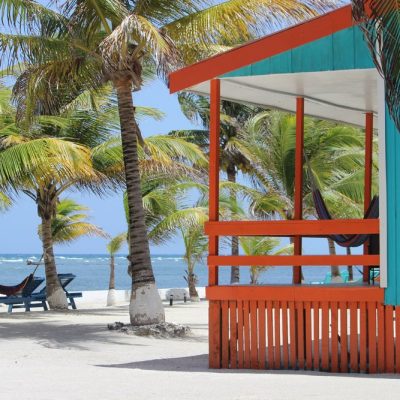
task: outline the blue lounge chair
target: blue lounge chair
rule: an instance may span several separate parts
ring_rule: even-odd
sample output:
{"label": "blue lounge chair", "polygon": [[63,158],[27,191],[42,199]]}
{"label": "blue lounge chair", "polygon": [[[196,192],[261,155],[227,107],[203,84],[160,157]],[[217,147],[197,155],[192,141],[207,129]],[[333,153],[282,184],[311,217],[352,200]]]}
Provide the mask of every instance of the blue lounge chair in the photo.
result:
{"label": "blue lounge chair", "polygon": [[29,311],[33,307],[43,307],[46,311],[48,308],[45,299],[39,301],[32,304],[32,299],[34,295],[34,291],[44,282],[44,278],[38,277],[33,277],[27,284],[24,288],[21,293],[15,295],[5,296],[0,297],[0,303],[8,305],[8,312],[11,313],[14,308],[25,308],[25,311]]}
{"label": "blue lounge chair", "polygon": [[[25,308],[25,311],[29,311],[33,308],[39,307],[43,307],[44,310],[48,310],[46,295],[46,286],[38,292],[33,292],[44,282],[44,278],[34,277],[32,283],[27,285],[26,286],[20,295],[0,298],[0,303],[8,304],[8,312],[11,313],[14,308]],[[68,273],[66,274],[58,274],[59,279],[62,287],[66,293],[69,305],[73,309],[77,309],[76,304],[74,299],[77,298],[82,297],[82,292],[69,292],[65,289],[76,277],[74,274]]]}
{"label": "blue lounge chair", "polygon": [[[74,299],[82,297],[82,292],[68,292],[66,288],[75,278],[76,277],[74,274],[70,273],[65,273],[61,274],[57,274],[60,281],[61,285],[65,292],[67,297],[69,306],[73,309],[77,309],[76,304]],[[33,301],[40,302],[44,300],[46,300],[46,288],[44,287],[40,292],[32,295]]]}

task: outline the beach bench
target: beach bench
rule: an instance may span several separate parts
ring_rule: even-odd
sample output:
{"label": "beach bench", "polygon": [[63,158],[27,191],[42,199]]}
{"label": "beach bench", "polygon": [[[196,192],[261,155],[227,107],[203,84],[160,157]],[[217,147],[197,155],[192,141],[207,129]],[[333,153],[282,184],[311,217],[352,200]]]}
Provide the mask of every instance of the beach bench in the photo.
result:
{"label": "beach bench", "polygon": [[32,299],[34,295],[34,291],[44,282],[44,278],[38,277],[33,277],[32,281],[27,284],[20,294],[17,295],[5,296],[0,297],[0,304],[8,305],[8,312],[11,313],[14,308],[25,308],[25,311],[29,311],[33,307],[43,307],[45,311],[48,309],[47,304],[45,299],[32,303]]}
{"label": "beach bench", "polygon": [[[33,292],[44,282],[44,278],[35,277],[31,283],[31,285],[27,285],[20,295],[16,296],[11,296],[0,298],[0,303],[8,304],[8,312],[11,313],[14,308],[25,308],[25,311],[29,311],[33,308],[41,307],[45,310],[48,310],[46,295],[46,286],[38,292]],[[82,297],[82,292],[68,292],[66,288],[76,277],[74,274],[68,273],[58,275],[61,285],[65,292],[68,300],[68,304],[73,309],[77,309],[75,299],[76,298]]]}
{"label": "beach bench", "polygon": [[[82,297],[82,292],[70,292],[65,288],[75,279],[76,275],[69,273],[59,273],[58,276],[61,285],[66,294],[69,306],[73,309],[77,309],[75,301],[75,298],[79,298]],[[46,299],[46,288],[44,287],[40,292],[36,294],[34,293],[32,296],[33,301],[37,302],[41,302]]]}

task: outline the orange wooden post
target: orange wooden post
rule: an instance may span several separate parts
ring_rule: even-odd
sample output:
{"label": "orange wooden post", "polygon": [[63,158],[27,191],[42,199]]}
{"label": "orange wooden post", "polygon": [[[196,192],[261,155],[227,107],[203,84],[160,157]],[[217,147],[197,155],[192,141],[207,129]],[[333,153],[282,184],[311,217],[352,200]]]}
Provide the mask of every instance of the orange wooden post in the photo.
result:
{"label": "orange wooden post", "polygon": [[[219,154],[220,118],[220,82],[217,78],[210,82],[211,87],[210,96],[210,143],[209,166],[209,221],[218,221],[219,217]],[[218,266],[214,265],[209,265],[209,286],[213,286],[218,285]],[[209,255],[218,255],[218,236],[209,236]]]}
{"label": "orange wooden post", "polygon": [[[298,96],[296,103],[296,139],[295,162],[295,170],[294,209],[294,219],[298,220],[302,220],[302,212],[303,198],[302,194],[303,188],[303,160],[304,138],[304,98]],[[294,238],[294,255],[301,255],[302,251],[302,239],[299,235]],[[293,266],[293,284],[301,284],[301,266]]]}
{"label": "orange wooden post", "polygon": [[[372,178],[372,166],[373,144],[373,112],[366,113],[365,139],[365,164],[364,187],[364,211],[365,213],[370,205],[371,200]],[[363,266],[363,281],[368,283],[369,279],[369,272],[370,268],[367,266]],[[369,247],[368,240],[364,245],[364,254],[369,254]]]}
{"label": "orange wooden post", "polygon": [[[219,213],[219,144],[220,122],[220,81],[216,79],[211,81],[210,86],[210,144],[209,177],[209,221],[218,221]],[[209,310],[209,364],[210,368],[221,368],[221,311],[219,302],[215,301],[210,301]],[[214,286],[218,285],[218,265],[209,264],[209,286]],[[218,236],[214,235],[209,235],[209,255],[218,255]]]}

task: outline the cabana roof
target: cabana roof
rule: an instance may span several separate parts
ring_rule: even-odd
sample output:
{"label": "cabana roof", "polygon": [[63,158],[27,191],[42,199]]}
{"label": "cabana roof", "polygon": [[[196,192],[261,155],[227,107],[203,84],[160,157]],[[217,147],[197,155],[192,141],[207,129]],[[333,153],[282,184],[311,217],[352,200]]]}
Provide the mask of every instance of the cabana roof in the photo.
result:
{"label": "cabana roof", "polygon": [[209,95],[210,89],[209,80],[216,78],[221,79],[221,99],[243,102],[293,112],[296,106],[295,98],[299,96],[305,98],[305,113],[310,116],[364,126],[365,122],[365,113],[372,112],[376,115],[378,111],[377,83],[378,75],[361,31],[354,23],[350,5],[238,47],[177,71],[170,75],[170,92],[185,90],[204,95]]}

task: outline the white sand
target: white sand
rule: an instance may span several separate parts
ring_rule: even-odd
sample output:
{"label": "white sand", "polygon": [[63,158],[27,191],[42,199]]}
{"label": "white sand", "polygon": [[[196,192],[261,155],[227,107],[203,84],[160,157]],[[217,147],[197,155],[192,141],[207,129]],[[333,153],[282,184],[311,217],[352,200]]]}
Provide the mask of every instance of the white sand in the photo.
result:
{"label": "white sand", "polygon": [[57,399],[91,400],[124,399],[141,400],[164,399],[169,400],[212,399],[225,400],[246,399],[364,399],[397,399],[400,395],[400,379],[391,375],[371,376],[281,372],[208,370],[207,365],[207,303],[178,303],[172,308],[165,304],[167,321],[191,325],[194,336],[184,339],[159,339],[130,336],[107,330],[106,324],[117,321],[128,322],[127,303],[111,308],[103,307],[106,292],[85,293],[78,305],[79,311],[63,313],[37,311],[29,313],[0,313],[0,394],[2,399]]}

